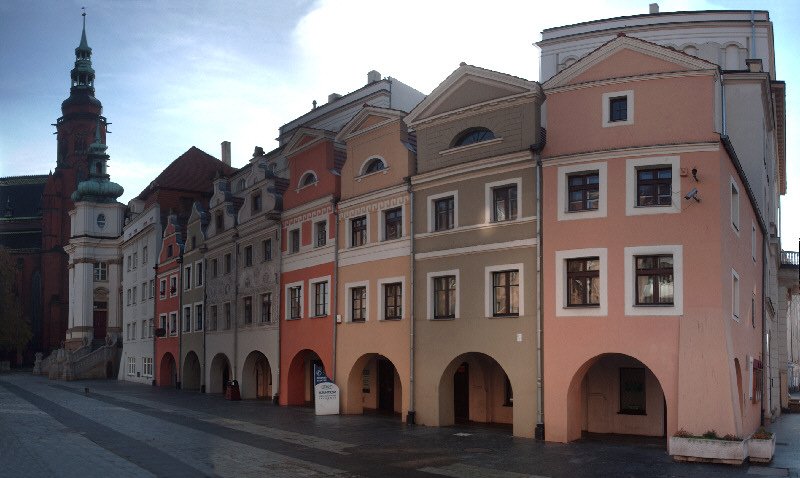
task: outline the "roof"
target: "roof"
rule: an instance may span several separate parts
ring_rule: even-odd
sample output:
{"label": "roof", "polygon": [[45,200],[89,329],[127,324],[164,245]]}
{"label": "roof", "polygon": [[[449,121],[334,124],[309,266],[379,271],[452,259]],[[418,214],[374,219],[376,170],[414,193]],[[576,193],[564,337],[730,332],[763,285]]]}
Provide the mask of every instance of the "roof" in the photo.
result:
{"label": "roof", "polygon": [[49,175],[32,175],[30,176],[13,176],[0,178],[0,219],[11,219],[37,217],[42,217],[41,207],[43,191]]}
{"label": "roof", "polygon": [[217,174],[230,175],[237,170],[194,146],[193,146],[167,166],[136,198],[144,200],[154,191],[158,189],[171,189],[189,191],[211,191],[212,181]]}

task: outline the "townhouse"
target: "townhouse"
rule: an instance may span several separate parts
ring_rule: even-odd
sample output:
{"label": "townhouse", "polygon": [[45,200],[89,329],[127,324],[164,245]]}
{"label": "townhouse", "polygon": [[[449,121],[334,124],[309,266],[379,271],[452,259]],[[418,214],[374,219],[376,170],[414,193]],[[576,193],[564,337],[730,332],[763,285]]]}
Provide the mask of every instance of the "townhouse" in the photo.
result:
{"label": "townhouse", "polygon": [[187,221],[182,263],[183,267],[183,286],[181,290],[181,301],[182,317],[189,320],[180,330],[179,351],[177,359],[180,366],[181,388],[194,391],[205,391],[205,341],[206,320],[205,297],[205,277],[206,273],[204,255],[205,228],[208,222],[208,215],[201,203],[195,202],[192,207],[191,213]]}
{"label": "townhouse", "polygon": [[179,349],[180,343],[180,335],[191,323],[191,313],[183,314],[182,301],[182,289],[192,286],[191,269],[186,270],[187,274],[182,275],[181,265],[183,261],[184,238],[177,215],[171,214],[167,219],[167,225],[164,230],[160,253],[156,267],[156,278],[159,284],[159,296],[156,302],[155,312],[159,326],[155,333],[154,354],[156,367],[155,372],[155,384],[164,387],[180,387]]}

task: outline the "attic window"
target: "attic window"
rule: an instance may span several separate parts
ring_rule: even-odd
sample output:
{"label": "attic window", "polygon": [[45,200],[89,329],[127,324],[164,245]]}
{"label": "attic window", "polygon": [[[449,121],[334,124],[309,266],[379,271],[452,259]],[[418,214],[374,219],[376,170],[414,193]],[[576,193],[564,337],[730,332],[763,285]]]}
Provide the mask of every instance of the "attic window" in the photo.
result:
{"label": "attic window", "polygon": [[486,128],[478,127],[480,128],[470,128],[460,133],[453,142],[451,147],[457,147],[494,139],[495,137],[494,133],[490,130]]}
{"label": "attic window", "polygon": [[362,174],[364,175],[374,173],[386,169],[386,165],[382,159],[377,157],[369,160],[365,166]]}
{"label": "attic window", "polygon": [[300,188],[301,188],[315,184],[318,180],[316,175],[312,172],[307,172],[309,173],[304,174],[301,179],[300,182]]}

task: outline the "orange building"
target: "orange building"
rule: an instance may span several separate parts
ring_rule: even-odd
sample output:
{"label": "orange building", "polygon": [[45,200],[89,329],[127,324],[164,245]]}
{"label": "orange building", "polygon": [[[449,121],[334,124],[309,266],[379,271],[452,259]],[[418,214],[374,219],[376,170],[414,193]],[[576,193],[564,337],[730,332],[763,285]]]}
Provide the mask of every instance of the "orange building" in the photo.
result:
{"label": "orange building", "polygon": [[180,371],[178,367],[177,357],[179,357],[180,337],[182,329],[181,324],[190,325],[190,318],[180,317],[182,283],[192,284],[191,278],[185,281],[181,276],[181,266],[184,243],[177,221],[177,216],[170,215],[164,233],[156,273],[159,286],[155,309],[158,326],[154,345],[155,367],[155,377],[156,385],[168,387],[173,386],[179,386]]}

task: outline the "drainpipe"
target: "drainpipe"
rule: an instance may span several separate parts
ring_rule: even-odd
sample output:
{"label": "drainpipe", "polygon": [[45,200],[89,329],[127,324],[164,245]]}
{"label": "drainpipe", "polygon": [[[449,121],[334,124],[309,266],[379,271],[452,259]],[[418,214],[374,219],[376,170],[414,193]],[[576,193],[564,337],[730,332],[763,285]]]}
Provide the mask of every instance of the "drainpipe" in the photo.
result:
{"label": "drainpipe", "polygon": [[[205,276],[203,282],[203,313],[205,314],[203,326],[203,347],[201,368],[202,368],[200,389],[202,394],[206,392],[206,346],[206,334],[208,322],[207,296],[206,292],[207,266],[207,260],[205,256],[207,250],[205,244],[200,248],[203,255],[202,264],[203,262],[203,272]],[[201,234],[204,234],[201,229]]]}
{"label": "drainpipe", "polygon": [[409,325],[410,333],[409,342],[410,346],[409,365],[409,407],[406,420],[409,425],[415,424],[415,322],[415,301],[413,292],[415,289],[415,262],[414,257],[415,253],[414,242],[415,227],[414,218],[414,193],[411,187],[411,183],[410,178],[407,178],[407,189],[409,193],[409,220],[410,254],[409,258],[410,262],[409,286],[408,290],[411,291],[409,303]]}
{"label": "drainpipe", "polygon": [[[275,274],[278,291],[277,298],[279,307],[275,318],[278,326],[278,336],[276,352],[277,362],[277,366],[276,371],[277,381],[273,381],[273,404],[278,405],[279,403],[280,386],[281,346],[281,330],[282,326],[281,313],[283,310],[283,294],[281,272]],[[280,238],[280,232],[282,229],[282,222],[279,218],[277,222],[278,226],[274,234],[275,242],[277,245],[277,251],[281,255],[278,259],[282,262],[282,256]],[[282,270],[280,263],[279,270]],[[270,243],[270,248],[274,247]],[[272,254],[272,249],[269,253]],[[275,260],[273,256],[270,257]]]}
{"label": "drainpipe", "polygon": [[330,313],[332,320],[332,338],[333,342],[332,353],[332,361],[331,380],[335,382],[336,376],[336,355],[338,303],[338,254],[339,224],[339,218],[338,205],[335,199],[331,202],[334,215],[334,225],[336,232],[334,238],[334,260],[333,275],[330,287],[332,289],[331,293],[332,299],[332,307]]}
{"label": "drainpipe", "polygon": [[537,253],[536,264],[537,271],[536,292],[537,299],[536,312],[536,340],[537,362],[536,367],[537,371],[536,386],[537,418],[534,436],[536,440],[544,440],[544,415],[543,392],[543,299],[543,260],[542,239],[543,235],[542,220],[542,203],[543,199],[542,188],[543,181],[542,176],[542,167],[541,152],[546,142],[546,131],[541,127],[538,142],[530,147],[530,149],[536,164],[536,240]]}
{"label": "drainpipe", "polygon": [[[762,328],[762,351],[761,355],[762,359],[762,400],[760,414],[760,425],[765,426],[765,409],[763,388],[768,382],[764,376],[764,364],[767,362],[765,354],[767,348],[766,335],[767,337],[766,328],[767,323],[766,318],[767,270],[768,262],[768,244],[769,232],[765,231],[762,247],[762,298],[761,302]],[[771,386],[769,392],[771,397]]]}
{"label": "drainpipe", "polygon": [[722,130],[722,135],[727,137],[727,111],[725,90],[724,81],[722,71],[722,69],[718,67],[718,72],[720,77],[721,99]]}
{"label": "drainpipe", "polygon": [[[182,267],[184,250],[182,248],[180,254],[177,260],[179,276],[178,285],[179,305],[178,314],[180,318],[184,318],[183,307],[183,293],[185,285],[183,284],[184,274]],[[181,364],[182,336],[184,325],[181,320],[181,324],[178,328],[178,335],[179,343],[178,356],[176,359],[176,370],[177,376],[175,380],[175,388],[180,390],[181,386],[180,376],[181,378]],[[177,240],[175,245],[178,245]]]}
{"label": "drainpipe", "polygon": [[238,370],[238,331],[239,327],[238,320],[238,305],[239,293],[238,295],[239,285],[238,265],[239,263],[239,237],[238,232],[235,228],[232,238],[234,241],[235,246],[234,253],[234,273],[233,277],[234,287],[234,297],[232,314],[233,318],[234,341],[233,362],[233,368],[231,380],[238,380],[237,376]]}
{"label": "drainpipe", "polygon": [[158,254],[154,254],[155,258],[153,269],[154,271],[154,287],[158,286],[159,288],[158,297],[154,292],[153,309],[153,321],[152,342],[153,356],[152,364],[151,385],[156,386],[155,369],[156,364],[155,360],[156,356],[156,342],[158,338],[155,333],[156,330],[160,324],[157,312],[157,306],[160,299],[160,282],[158,278],[158,262],[160,254],[160,250]]}

